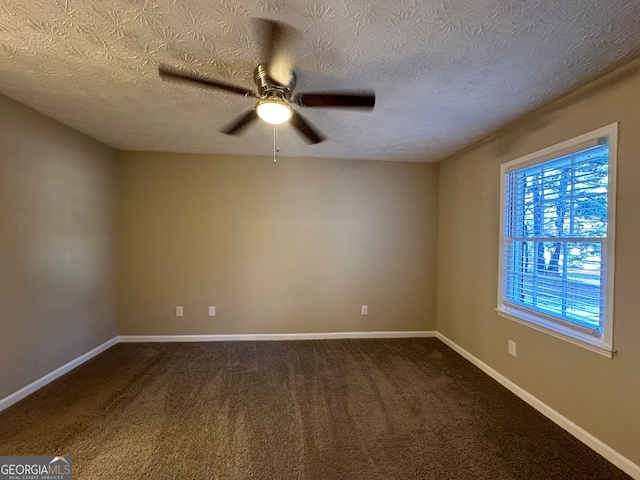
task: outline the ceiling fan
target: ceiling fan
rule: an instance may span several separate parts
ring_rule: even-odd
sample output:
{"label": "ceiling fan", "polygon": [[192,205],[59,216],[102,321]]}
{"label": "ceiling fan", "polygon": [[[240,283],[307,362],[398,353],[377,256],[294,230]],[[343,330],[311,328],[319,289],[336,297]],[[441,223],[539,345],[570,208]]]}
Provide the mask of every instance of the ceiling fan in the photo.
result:
{"label": "ceiling fan", "polygon": [[262,46],[262,60],[254,70],[254,80],[257,87],[257,92],[238,86],[215,80],[201,74],[187,72],[181,69],[165,65],[159,65],[159,74],[162,79],[189,83],[223,90],[244,96],[258,99],[255,107],[220,129],[221,132],[230,135],[238,135],[246,127],[258,118],[275,125],[290,121],[292,126],[301,134],[306,141],[313,144],[322,142],[325,138],[291,107],[292,103],[299,107],[314,108],[341,108],[371,110],[375,104],[375,94],[372,90],[340,92],[335,91],[295,93],[296,75],[293,69],[293,61],[297,44],[299,40],[299,33],[295,28],[283,23],[265,19],[254,19],[254,28],[257,32]]}

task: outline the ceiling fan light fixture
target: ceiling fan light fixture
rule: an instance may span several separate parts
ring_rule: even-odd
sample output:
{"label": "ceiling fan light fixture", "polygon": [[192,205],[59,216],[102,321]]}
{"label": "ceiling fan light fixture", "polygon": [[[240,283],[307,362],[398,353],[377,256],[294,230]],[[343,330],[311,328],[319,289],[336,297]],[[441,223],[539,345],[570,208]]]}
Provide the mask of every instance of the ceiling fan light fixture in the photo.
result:
{"label": "ceiling fan light fixture", "polygon": [[260,100],[256,106],[256,112],[261,119],[268,123],[276,125],[281,124],[289,120],[293,116],[293,111],[287,102],[276,96],[271,96]]}

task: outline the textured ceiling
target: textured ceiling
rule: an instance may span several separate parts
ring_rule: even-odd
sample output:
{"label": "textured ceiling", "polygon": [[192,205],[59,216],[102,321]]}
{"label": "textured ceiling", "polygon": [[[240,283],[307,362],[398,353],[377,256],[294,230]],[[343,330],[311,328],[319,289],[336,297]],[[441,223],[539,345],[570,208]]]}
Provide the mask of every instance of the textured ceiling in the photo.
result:
{"label": "textured ceiling", "polygon": [[617,65],[640,54],[640,2],[636,0],[336,0],[324,1],[282,0],[100,0],[31,0],[0,2],[0,92],[117,149],[255,155],[270,155],[273,149],[273,128],[258,121],[239,137],[224,136],[217,130],[256,102],[226,92],[161,81],[156,71],[159,63],[179,66],[253,89],[252,70],[258,61],[259,47],[251,32],[251,16],[281,20],[301,30],[303,37],[295,70],[299,78],[296,91],[374,88],[378,99],[371,113],[340,110],[303,109],[302,114],[329,139],[319,145],[308,145],[287,125],[280,128],[280,156],[329,157],[421,161],[436,161],[483,137],[526,112]]}

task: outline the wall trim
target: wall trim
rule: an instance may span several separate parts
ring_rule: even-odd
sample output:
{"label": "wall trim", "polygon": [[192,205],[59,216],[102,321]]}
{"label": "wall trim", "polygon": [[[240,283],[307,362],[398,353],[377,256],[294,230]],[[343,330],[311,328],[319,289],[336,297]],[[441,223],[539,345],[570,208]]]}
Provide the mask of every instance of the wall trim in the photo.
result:
{"label": "wall trim", "polygon": [[442,334],[437,332],[436,337],[459,354],[534,408],[582,442],[636,480],[640,480],[640,466],[612,448],[587,431],[522,388],[489,366]]}
{"label": "wall trim", "polygon": [[86,353],[67,363],[17,391],[0,400],[0,412],[6,409],[55,380],[118,343],[118,338],[117,336],[104,343]]}
{"label": "wall trim", "polygon": [[229,341],[268,341],[293,340],[349,339],[380,338],[404,338],[427,337],[436,337],[436,331],[375,331],[373,332],[338,332],[271,334],[226,334],[204,335],[122,335],[118,337],[118,342],[125,343],[164,342],[206,342]]}

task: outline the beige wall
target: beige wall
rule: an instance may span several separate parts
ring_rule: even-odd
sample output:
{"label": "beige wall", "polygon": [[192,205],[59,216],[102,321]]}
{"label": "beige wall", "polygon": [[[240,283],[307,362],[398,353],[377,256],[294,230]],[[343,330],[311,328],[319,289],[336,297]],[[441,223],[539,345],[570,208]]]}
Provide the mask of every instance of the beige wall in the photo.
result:
{"label": "beige wall", "polygon": [[115,151],[8,98],[0,96],[0,399],[74,359],[115,336],[117,327],[113,305],[113,236],[112,199]]}
{"label": "beige wall", "polygon": [[[119,162],[121,238],[118,269],[120,335],[280,333],[400,330],[435,330],[435,298],[437,223],[437,166],[426,164],[281,158],[276,165],[268,158],[229,157],[205,155],[138,153],[122,153]],[[217,306],[217,317],[207,317],[207,306]],[[176,305],[184,305],[184,318],[175,317]],[[360,316],[361,304],[369,305],[369,316]]]}
{"label": "beige wall", "polygon": [[[438,331],[636,463],[640,464],[640,296],[637,289],[640,284],[640,85],[639,64],[635,63],[601,82],[594,84],[526,119],[500,136],[440,164],[438,283]],[[497,293],[499,198],[500,164],[617,121],[619,125],[617,240],[615,282],[615,324],[614,341],[618,354],[611,360],[501,317],[495,312]],[[507,339],[516,340],[518,354],[515,358],[507,354]]]}

